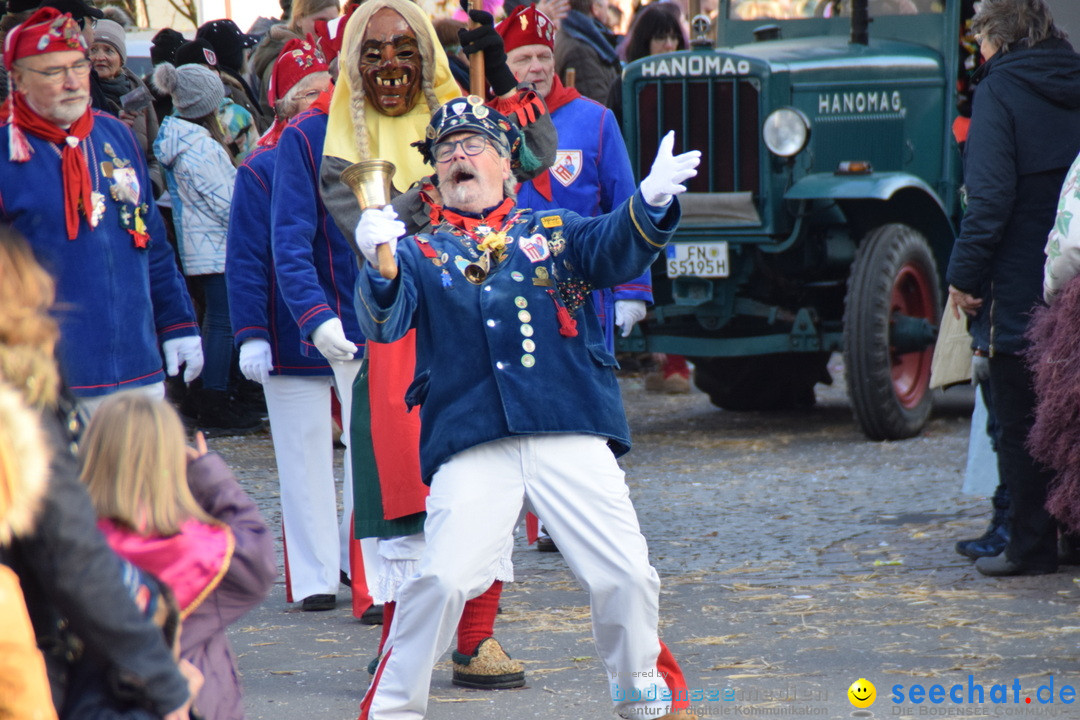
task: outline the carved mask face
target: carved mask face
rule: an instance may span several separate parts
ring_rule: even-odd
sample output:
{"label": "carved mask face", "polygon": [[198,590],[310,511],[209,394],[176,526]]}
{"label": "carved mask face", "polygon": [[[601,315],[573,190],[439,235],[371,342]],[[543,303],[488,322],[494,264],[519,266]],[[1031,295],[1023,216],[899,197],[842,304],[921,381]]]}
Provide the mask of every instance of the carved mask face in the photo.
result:
{"label": "carved mask face", "polygon": [[362,40],[359,67],[367,100],[380,112],[388,116],[401,116],[414,107],[421,84],[421,55],[415,32],[408,25],[402,16],[390,8],[382,8],[370,18]]}

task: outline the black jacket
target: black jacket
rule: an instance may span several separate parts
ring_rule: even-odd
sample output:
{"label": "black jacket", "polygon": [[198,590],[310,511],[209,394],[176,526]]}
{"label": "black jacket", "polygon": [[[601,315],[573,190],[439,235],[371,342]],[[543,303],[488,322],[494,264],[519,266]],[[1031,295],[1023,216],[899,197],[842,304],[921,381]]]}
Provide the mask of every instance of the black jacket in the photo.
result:
{"label": "black jacket", "polygon": [[78,643],[95,648],[117,667],[125,686],[136,692],[141,688],[147,704],[163,715],[182,706],[189,694],[187,683],[180,673],[160,629],[143,616],[132,600],[121,577],[122,562],[107,544],[96,523],[96,515],[87,492],[78,477],[77,463],[70,449],[72,436],[57,416],[46,412],[41,419],[52,455],[46,495],[33,535],[16,539],[0,558],[18,574],[39,645],[45,657],[55,706],[63,715],[65,683],[70,662],[79,651]]}
{"label": "black jacket", "polygon": [[972,117],[964,159],[964,170],[969,202],[948,267],[947,280],[951,285],[984,300],[979,319],[989,325],[991,352],[1021,353],[1026,346],[1024,334],[1032,310],[1042,302],[1042,280],[1045,242],[1054,222],[1061,184],[1067,171],[1080,150],[1080,57],[1065,40],[1049,39],[1031,48],[1022,48],[992,57],[981,69],[982,78],[974,95]]}

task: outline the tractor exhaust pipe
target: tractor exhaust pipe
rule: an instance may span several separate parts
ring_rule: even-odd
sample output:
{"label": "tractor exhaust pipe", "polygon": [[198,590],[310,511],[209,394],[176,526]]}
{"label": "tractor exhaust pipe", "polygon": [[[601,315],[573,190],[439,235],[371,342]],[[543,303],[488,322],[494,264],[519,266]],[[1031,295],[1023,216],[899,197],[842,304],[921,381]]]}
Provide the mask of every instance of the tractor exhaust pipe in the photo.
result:
{"label": "tractor exhaust pipe", "polygon": [[851,21],[851,35],[850,40],[851,44],[868,45],[869,37],[868,33],[870,20],[868,8],[868,4],[869,0],[852,0]]}

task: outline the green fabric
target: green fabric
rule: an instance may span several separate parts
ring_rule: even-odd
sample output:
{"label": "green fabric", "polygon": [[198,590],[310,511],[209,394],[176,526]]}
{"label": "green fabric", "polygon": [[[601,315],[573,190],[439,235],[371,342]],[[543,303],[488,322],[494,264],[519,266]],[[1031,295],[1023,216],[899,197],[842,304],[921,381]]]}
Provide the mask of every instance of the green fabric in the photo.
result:
{"label": "green fabric", "polygon": [[405,536],[422,532],[426,513],[420,512],[390,520],[384,519],[382,497],[371,432],[368,363],[364,360],[353,384],[352,411],[350,433],[354,498],[354,532],[356,538]]}

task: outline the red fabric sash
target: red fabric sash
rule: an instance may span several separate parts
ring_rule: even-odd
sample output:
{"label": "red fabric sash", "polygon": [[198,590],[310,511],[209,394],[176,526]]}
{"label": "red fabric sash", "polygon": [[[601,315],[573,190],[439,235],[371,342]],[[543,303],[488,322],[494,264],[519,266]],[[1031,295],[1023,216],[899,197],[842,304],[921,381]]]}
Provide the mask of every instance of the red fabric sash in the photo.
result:
{"label": "red fabric sash", "polygon": [[[433,224],[437,225],[440,221],[444,221],[471,234],[475,232],[476,228],[481,225],[486,225],[496,232],[500,231],[507,216],[516,204],[513,198],[507,198],[484,218],[472,218],[461,215],[451,209],[435,205],[432,210]],[[435,214],[437,208],[438,218]]]}
{"label": "red fabric sash", "polygon": [[138,567],[153,574],[172,590],[180,606],[182,619],[188,617],[220,583],[229,567],[235,545],[233,533],[228,526],[210,525],[194,520],[184,521],[179,533],[170,537],[144,536],[104,517],[97,524],[116,553]]}
{"label": "red fabric sash", "polygon": [[[559,108],[582,96],[576,89],[564,87],[557,73],[553,79],[552,88],[545,100],[549,113],[552,113]],[[550,173],[546,170],[531,180],[535,189],[549,202],[553,201]]]}
{"label": "red fabric sash", "polygon": [[[73,240],[78,236],[79,228],[78,210],[81,202],[84,215],[89,219],[93,213],[93,205],[91,197],[92,187],[88,165],[80,143],[92,132],[94,121],[90,108],[66,131],[42,117],[30,107],[21,93],[15,92],[14,97],[14,121],[20,129],[42,139],[62,146],[61,160],[66,228],[69,240]],[[77,141],[72,145],[68,138],[73,138]]]}
{"label": "red fabric sash", "polygon": [[409,412],[404,401],[405,394],[413,380],[415,365],[415,330],[410,330],[402,339],[389,344],[369,342],[366,347],[369,366],[371,427],[372,442],[380,481],[384,518],[389,520],[424,511],[428,489],[422,480],[419,458],[420,422],[418,411]]}

